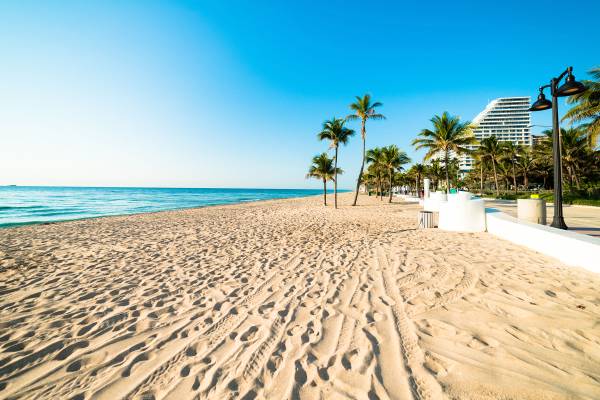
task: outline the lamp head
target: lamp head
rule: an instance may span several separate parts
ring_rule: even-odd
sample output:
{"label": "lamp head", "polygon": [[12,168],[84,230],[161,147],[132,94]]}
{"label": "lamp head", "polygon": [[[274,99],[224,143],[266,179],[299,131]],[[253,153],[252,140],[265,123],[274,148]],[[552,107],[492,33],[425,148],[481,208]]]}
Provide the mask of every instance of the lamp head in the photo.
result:
{"label": "lamp head", "polygon": [[540,89],[540,94],[538,95],[538,99],[534,102],[528,110],[529,111],[539,111],[546,110],[552,108],[552,102],[546,99],[542,89]]}
{"label": "lamp head", "polygon": [[580,82],[576,81],[574,75],[569,72],[566,79],[565,83],[557,89],[556,94],[559,97],[575,95],[584,92],[587,88]]}

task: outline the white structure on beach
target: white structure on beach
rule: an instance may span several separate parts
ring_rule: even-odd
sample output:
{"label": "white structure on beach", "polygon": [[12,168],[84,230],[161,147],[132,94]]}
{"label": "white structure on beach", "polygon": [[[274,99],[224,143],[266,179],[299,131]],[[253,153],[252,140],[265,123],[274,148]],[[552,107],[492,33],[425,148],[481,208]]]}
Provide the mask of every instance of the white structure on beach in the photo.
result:
{"label": "white structure on beach", "polygon": [[[472,122],[477,126],[474,130],[474,134],[478,142],[485,138],[495,135],[499,141],[509,141],[519,145],[532,146],[531,123],[531,117],[529,109],[530,105],[530,97],[525,96],[523,97],[513,97],[499,98],[490,102],[482,112],[478,114]],[[465,172],[470,171],[473,167],[473,158],[463,154],[459,159],[460,163],[460,171]],[[476,149],[478,145],[470,146],[471,149]]]}

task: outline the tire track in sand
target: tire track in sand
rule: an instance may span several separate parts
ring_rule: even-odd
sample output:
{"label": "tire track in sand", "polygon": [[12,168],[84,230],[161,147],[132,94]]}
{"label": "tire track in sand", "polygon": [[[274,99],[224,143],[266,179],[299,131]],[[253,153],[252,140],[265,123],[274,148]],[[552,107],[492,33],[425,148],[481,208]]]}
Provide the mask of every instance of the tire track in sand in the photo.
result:
{"label": "tire track in sand", "polygon": [[400,295],[396,282],[393,278],[387,256],[384,250],[381,246],[377,246],[375,250],[375,261],[382,278],[385,292],[388,297],[392,300],[390,307],[394,318],[395,326],[399,336],[405,368],[408,372],[412,393],[415,399],[424,400],[444,398],[441,387],[437,381],[426,370],[423,365],[424,361],[424,355],[418,343],[418,339],[412,322],[406,314],[404,302]]}

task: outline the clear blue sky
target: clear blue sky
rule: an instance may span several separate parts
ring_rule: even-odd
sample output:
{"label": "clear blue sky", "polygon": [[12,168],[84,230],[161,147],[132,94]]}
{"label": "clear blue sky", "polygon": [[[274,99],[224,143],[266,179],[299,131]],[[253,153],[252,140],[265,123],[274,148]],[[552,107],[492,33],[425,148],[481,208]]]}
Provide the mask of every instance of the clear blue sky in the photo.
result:
{"label": "clear blue sky", "polygon": [[[409,144],[421,128],[427,127],[430,116],[446,111],[470,120],[494,97],[537,94],[536,88],[572,64],[577,78],[586,78],[585,71],[600,63],[600,29],[596,26],[600,8],[599,1],[545,2],[467,2],[229,1],[162,2],[156,1],[36,1],[0,1],[0,184],[214,187],[320,187],[319,183],[303,179],[312,156],[328,148],[315,137],[324,118],[346,115],[353,96],[367,92],[385,105],[381,110],[389,119],[368,124],[368,146],[397,144],[419,162],[423,154],[414,153]],[[340,154],[340,166],[346,171],[340,187],[351,188],[360,164],[360,140],[358,136]],[[534,115],[535,124],[549,125],[550,111]],[[553,19],[578,21],[576,25],[553,28]]]}

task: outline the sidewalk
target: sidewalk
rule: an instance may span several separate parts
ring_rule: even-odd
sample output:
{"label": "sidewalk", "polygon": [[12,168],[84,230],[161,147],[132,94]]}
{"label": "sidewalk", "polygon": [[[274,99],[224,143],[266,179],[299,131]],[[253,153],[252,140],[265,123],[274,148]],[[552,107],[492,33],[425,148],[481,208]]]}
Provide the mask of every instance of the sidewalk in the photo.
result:
{"label": "sidewalk", "polygon": [[[563,213],[565,222],[571,231],[596,237],[600,237],[600,207],[569,205],[563,205]],[[486,207],[496,208],[512,216],[517,217],[517,202],[514,200],[493,200],[485,199]],[[551,224],[554,211],[553,203],[547,203],[547,225]]]}

